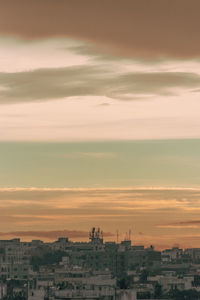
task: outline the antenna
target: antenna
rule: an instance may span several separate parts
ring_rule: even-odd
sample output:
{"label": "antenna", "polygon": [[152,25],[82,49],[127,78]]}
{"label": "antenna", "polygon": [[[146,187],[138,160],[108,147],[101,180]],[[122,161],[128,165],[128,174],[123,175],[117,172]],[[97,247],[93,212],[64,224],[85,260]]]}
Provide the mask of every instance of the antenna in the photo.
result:
{"label": "antenna", "polygon": [[129,229],[129,240],[131,240],[131,229]]}
{"label": "antenna", "polygon": [[117,241],[117,245],[119,242],[119,231],[117,229],[116,233]]}

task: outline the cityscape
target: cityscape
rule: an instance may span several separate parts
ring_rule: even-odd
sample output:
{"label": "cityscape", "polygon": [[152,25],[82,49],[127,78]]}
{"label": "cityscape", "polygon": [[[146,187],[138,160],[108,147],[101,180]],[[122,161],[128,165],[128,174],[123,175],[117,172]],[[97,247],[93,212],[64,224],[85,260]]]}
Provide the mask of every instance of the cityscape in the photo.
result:
{"label": "cityscape", "polygon": [[200,300],[200,0],[0,0],[0,300]]}
{"label": "cityscape", "polygon": [[114,241],[104,242],[103,237],[103,232],[98,228],[92,228],[88,236],[88,242],[72,242],[66,237],[61,237],[57,240],[53,242],[44,242],[41,240],[33,240],[29,242],[22,241],[18,238],[7,240],[0,240],[0,299],[43,300],[65,299],[70,300],[76,299],[107,300],[166,299],[199,299],[200,291],[200,248],[195,248],[181,249],[176,247],[158,252],[152,245],[146,248],[142,245],[134,245],[129,238],[129,234],[124,241],[118,242]]}

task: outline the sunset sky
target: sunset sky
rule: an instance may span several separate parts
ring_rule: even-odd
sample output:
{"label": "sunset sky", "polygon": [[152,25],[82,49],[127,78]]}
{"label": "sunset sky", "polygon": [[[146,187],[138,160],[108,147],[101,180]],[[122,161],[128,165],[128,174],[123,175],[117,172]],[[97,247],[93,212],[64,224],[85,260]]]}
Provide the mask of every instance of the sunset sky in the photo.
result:
{"label": "sunset sky", "polygon": [[126,232],[131,228],[133,244],[154,244],[158,249],[179,244],[183,247],[200,247],[200,40],[199,36],[200,20],[200,0],[33,0],[0,0],[0,238],[11,238],[17,236],[27,240],[34,238],[49,240],[66,234],[73,240],[87,240],[91,226],[100,226],[105,233],[105,240],[116,240],[116,230],[120,231],[120,239],[124,239]]}

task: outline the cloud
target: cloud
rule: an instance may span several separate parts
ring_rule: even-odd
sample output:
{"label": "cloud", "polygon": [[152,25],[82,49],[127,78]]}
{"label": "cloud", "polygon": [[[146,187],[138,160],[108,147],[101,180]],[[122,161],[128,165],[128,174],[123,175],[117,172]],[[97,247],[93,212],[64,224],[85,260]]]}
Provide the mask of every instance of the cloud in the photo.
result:
{"label": "cloud", "polygon": [[85,41],[89,41],[99,46],[106,51],[125,56],[139,56],[147,57],[160,56],[183,57],[200,57],[200,48],[199,31],[200,23],[199,16],[200,4],[199,0],[175,0],[171,1],[159,0],[150,1],[142,0],[119,0],[114,2],[110,0],[75,0],[71,1],[59,0],[36,0],[32,1],[22,0],[15,1],[9,0],[0,0],[0,34],[20,35],[26,38],[39,38],[61,36],[74,37]]}
{"label": "cloud", "polygon": [[0,85],[1,85],[7,88],[1,91],[0,92],[0,101],[6,103],[13,102],[42,100],[46,100],[58,98],[62,98],[74,96],[81,96],[94,95],[99,93],[98,88],[98,83],[101,77],[98,74],[100,70],[93,67],[89,67],[85,66],[83,67],[77,67],[45,69],[37,70],[29,72],[11,73],[0,73]]}
{"label": "cloud", "polygon": [[172,223],[172,225],[194,225],[192,224],[196,225],[199,225],[200,224],[200,220],[193,220],[191,221],[183,221],[175,223]]}
{"label": "cloud", "polygon": [[[56,239],[60,237],[77,238],[79,239],[84,238],[89,238],[89,232],[85,231],[68,230],[64,229],[64,230],[44,231],[22,231],[4,232],[0,232],[0,236],[5,236],[22,237],[43,238],[52,239]],[[109,232],[105,232],[102,234],[106,237],[112,237],[113,235],[113,234]]]}
{"label": "cloud", "polygon": [[40,69],[28,72],[6,73],[0,73],[0,86],[4,87],[0,92],[0,103],[9,103],[33,101],[43,101],[53,99],[59,99],[76,96],[105,96],[120,100],[129,100],[140,99],[154,95],[172,95],[176,94],[178,90],[192,89],[200,86],[200,76],[194,73],[174,72],[151,72],[147,73],[137,72],[129,72],[118,74],[104,67],[84,66],[73,66],[75,67]]}
{"label": "cloud", "polygon": [[162,225],[158,225],[159,228],[181,228],[179,229],[184,228],[182,229],[187,228],[199,228],[200,224],[200,220],[192,220],[188,221],[183,221],[171,223]]}
{"label": "cloud", "polygon": [[159,225],[156,227],[160,228],[169,229],[195,229],[199,227],[196,225]]}

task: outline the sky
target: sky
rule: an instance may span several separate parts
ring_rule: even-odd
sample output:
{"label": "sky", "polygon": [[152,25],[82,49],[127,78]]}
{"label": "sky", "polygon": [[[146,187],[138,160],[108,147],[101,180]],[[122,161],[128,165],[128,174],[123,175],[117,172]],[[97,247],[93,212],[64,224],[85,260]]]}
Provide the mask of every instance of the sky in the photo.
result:
{"label": "sky", "polygon": [[4,238],[19,236],[24,239],[38,238],[45,239],[54,239],[61,235],[67,235],[72,239],[87,239],[91,226],[101,226],[107,240],[116,239],[116,230],[121,231],[120,238],[124,238],[128,230],[132,229],[132,243],[152,244],[161,249],[178,243],[183,247],[200,246],[200,220],[198,216],[200,184],[200,79],[199,0],[100,0],[17,0],[0,0],[0,188],[1,224],[0,237]]}

